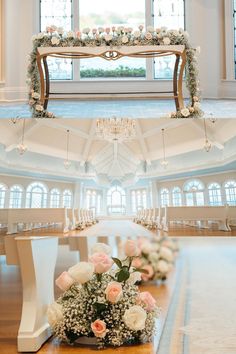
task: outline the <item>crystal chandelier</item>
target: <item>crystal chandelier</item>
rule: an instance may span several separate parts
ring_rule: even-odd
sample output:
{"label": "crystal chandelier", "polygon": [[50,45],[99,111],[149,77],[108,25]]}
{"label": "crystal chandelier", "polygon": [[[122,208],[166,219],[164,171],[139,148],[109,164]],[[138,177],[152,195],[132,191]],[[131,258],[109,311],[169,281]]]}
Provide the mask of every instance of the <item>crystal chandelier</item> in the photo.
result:
{"label": "crystal chandelier", "polygon": [[67,140],[66,155],[66,160],[64,161],[64,165],[65,169],[69,169],[71,165],[71,161],[70,163],[68,156],[69,152],[69,130],[67,130]]}
{"label": "crystal chandelier", "polygon": [[22,155],[27,151],[27,147],[24,143],[25,126],[25,119],[23,119],[23,124],[22,133],[21,144],[20,142],[17,146],[17,150],[20,155]]}
{"label": "crystal chandelier", "polygon": [[161,161],[161,165],[163,168],[167,168],[168,164],[168,161],[166,159],[165,144],[164,129],[162,129],[162,139],[163,155],[163,160]]}
{"label": "crystal chandelier", "polygon": [[134,138],[136,135],[135,124],[135,120],[133,119],[125,118],[121,118],[111,117],[113,118],[105,119],[98,119],[97,122],[96,130],[96,134],[98,137],[111,142],[117,141],[120,142]]}
{"label": "crystal chandelier", "polygon": [[208,139],[207,132],[207,130],[205,118],[204,119],[204,125],[205,141],[204,148],[206,152],[209,152],[211,148],[211,144]]}

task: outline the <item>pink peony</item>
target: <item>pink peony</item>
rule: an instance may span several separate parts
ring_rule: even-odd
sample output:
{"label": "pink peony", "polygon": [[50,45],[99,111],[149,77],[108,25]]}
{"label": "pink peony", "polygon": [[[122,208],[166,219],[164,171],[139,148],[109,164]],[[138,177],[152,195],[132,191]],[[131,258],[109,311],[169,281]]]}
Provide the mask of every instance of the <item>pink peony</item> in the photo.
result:
{"label": "pink peony", "polygon": [[56,280],[55,282],[56,284],[62,291],[66,291],[67,290],[75,283],[74,279],[70,276],[68,272],[64,271]]}
{"label": "pink peony", "polygon": [[145,310],[148,312],[153,311],[156,305],[156,301],[150,293],[151,292],[146,291],[145,292],[141,292],[138,296],[137,303],[139,304],[143,303],[145,306]]}
{"label": "pink peony", "polygon": [[105,290],[106,297],[107,301],[108,301],[114,304],[115,303],[117,303],[122,297],[123,293],[121,284],[117,282],[113,281],[114,282],[109,283],[106,289]]}
{"label": "pink peony", "polygon": [[95,253],[89,258],[90,262],[94,264],[95,269],[95,273],[101,274],[106,272],[112,267],[113,263],[112,259],[106,254],[104,253]]}
{"label": "pink peony", "polygon": [[124,249],[126,256],[131,257],[135,257],[140,255],[140,251],[136,241],[132,240],[127,240],[125,244]]}
{"label": "pink peony", "polygon": [[143,267],[141,268],[149,272],[146,274],[147,273],[142,273],[141,276],[143,281],[147,281],[151,279],[154,274],[154,271],[152,266],[150,265],[146,265],[142,266]]}
{"label": "pink peony", "polygon": [[106,323],[103,321],[98,319],[91,324],[91,328],[95,336],[100,338],[104,338],[106,335],[107,330],[106,329]]}

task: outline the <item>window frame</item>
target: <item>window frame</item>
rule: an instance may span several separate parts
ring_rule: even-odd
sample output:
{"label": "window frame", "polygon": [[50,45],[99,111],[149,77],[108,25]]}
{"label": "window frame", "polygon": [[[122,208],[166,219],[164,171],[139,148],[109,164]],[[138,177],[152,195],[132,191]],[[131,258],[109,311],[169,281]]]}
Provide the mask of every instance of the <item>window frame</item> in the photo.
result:
{"label": "window frame", "polygon": [[[16,184],[12,185],[9,189],[9,208],[22,208],[23,204],[24,192],[25,192],[23,186],[22,186],[18,184]],[[11,196],[12,192],[15,193],[11,190],[15,187],[20,188],[20,190],[21,190],[19,194],[21,194],[21,198],[19,199],[20,201],[20,206],[11,206],[11,201],[13,201],[17,198],[12,198]],[[13,202],[12,205],[14,204]]]}
{"label": "window frame", "polygon": [[[63,190],[62,197],[62,207],[65,208],[71,209],[73,204],[73,193],[71,189],[65,188],[67,189]],[[69,197],[67,196],[70,196],[70,206],[65,206],[66,202],[65,204],[65,200]],[[67,194],[65,193],[69,192],[69,194]]]}
{"label": "window frame", "polygon": [[[225,201],[227,205],[231,206],[235,206],[236,204],[236,180],[232,179],[227,181],[224,183],[224,185]],[[226,188],[226,185],[232,182],[233,182],[235,184],[233,188],[234,188],[234,193],[232,194],[230,193],[227,195],[226,189],[230,189],[231,188]],[[231,201],[231,196],[234,195],[234,199],[232,200]],[[227,196],[230,196],[230,200],[227,200]]]}
{"label": "window frame", "polygon": [[[184,185],[183,189],[185,200],[185,205],[188,206],[204,206],[206,202],[205,190],[205,186],[203,182],[200,179],[194,178],[185,182]],[[202,185],[202,189],[196,189],[198,190],[191,189],[187,190],[186,187],[192,182],[197,182]],[[203,204],[198,204],[197,192],[198,193],[202,193],[203,199]],[[192,194],[192,197],[193,205],[188,205],[187,202],[187,194]]]}
{"label": "window frame", "polygon": [[[212,182],[208,184],[207,189],[208,193],[208,197],[209,205],[212,206],[221,206],[223,205],[222,196],[222,189],[220,183],[216,182]],[[210,191],[220,191],[220,193],[219,195],[217,194],[214,195],[214,194],[211,195]],[[213,186],[216,185],[220,187],[218,188],[211,188],[209,187]],[[217,199],[217,201],[215,204],[215,199]],[[212,203],[211,201],[212,198]]]}
{"label": "window frame", "polygon": [[170,192],[168,188],[164,187],[165,188],[161,188],[160,193],[160,201],[161,207],[170,206]]}
{"label": "window frame", "polygon": [[[46,185],[42,182],[38,181],[34,181],[27,186],[26,191],[26,200],[25,205],[26,203],[26,208],[34,209],[35,208],[47,208],[48,206],[48,189]],[[39,193],[42,195],[41,200],[41,205],[37,207],[32,207],[32,193],[35,193],[31,191],[35,186],[35,188],[38,186],[44,190],[42,193]],[[27,196],[30,195],[29,197]]]}
{"label": "window frame", "polygon": [[[2,209],[6,208],[7,200],[7,196],[8,186],[6,184],[2,183],[0,183],[0,197],[3,191],[4,193],[4,197],[2,198],[1,196],[0,201],[0,209]],[[3,198],[3,204],[1,201]]]}
{"label": "window frame", "polygon": [[[163,89],[163,82],[172,83],[172,79],[165,79],[155,78],[155,67],[154,58],[150,59],[146,58],[146,77],[138,79],[133,78],[129,78],[107,79],[105,78],[88,80],[86,79],[81,79],[80,74],[80,60],[72,60],[72,79],[66,80],[52,80],[53,84],[57,84],[57,86],[61,86],[62,83],[68,82],[73,84],[78,83],[86,84],[88,87],[95,82],[102,85],[105,84],[109,88],[111,84],[120,87],[120,84],[127,85],[129,82],[134,92],[136,89],[137,83],[146,83],[147,87],[145,88],[144,92],[150,93],[152,89],[154,94],[156,90],[154,85],[150,89],[150,84],[155,84],[160,81]],[[145,26],[154,26],[154,0],[143,0],[145,3]],[[79,0],[71,0],[72,12],[72,29],[76,28],[80,28],[79,9]],[[39,20],[38,30],[41,31],[41,0],[38,0],[39,11],[38,22]],[[186,0],[183,0],[184,4],[184,28],[186,28]]]}
{"label": "window frame", "polygon": [[[60,208],[61,204],[61,192],[59,188],[55,187],[51,189],[49,195],[49,207],[52,208]],[[53,206],[53,201],[54,203],[53,196],[55,195],[59,196],[58,204],[57,205],[59,206]],[[57,194],[52,192],[56,191],[58,192]]]}

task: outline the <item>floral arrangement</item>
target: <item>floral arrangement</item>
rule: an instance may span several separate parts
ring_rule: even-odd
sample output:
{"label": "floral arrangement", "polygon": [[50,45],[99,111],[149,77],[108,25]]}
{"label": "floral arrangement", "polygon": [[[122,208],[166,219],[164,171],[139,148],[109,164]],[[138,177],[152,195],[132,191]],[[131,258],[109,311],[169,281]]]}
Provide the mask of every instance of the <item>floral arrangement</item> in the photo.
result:
{"label": "floral arrangement", "polygon": [[162,240],[158,238],[150,240],[142,238],[138,239],[138,246],[140,250],[140,257],[133,260],[132,262],[132,266],[146,270],[146,272],[141,274],[141,281],[145,282],[153,280],[159,280],[163,281],[167,279],[169,272],[173,269],[175,258],[175,253],[174,249],[176,247],[172,241]]}
{"label": "floral arrangement", "polygon": [[84,342],[88,343],[92,341],[100,348],[110,345],[113,346],[120,346],[124,344],[145,343],[152,339],[155,329],[155,320],[158,316],[160,311],[156,305],[156,301],[149,292],[139,292],[138,287],[134,284],[140,280],[140,272],[145,272],[147,271],[132,266],[132,262],[136,257],[139,252],[136,242],[132,241],[128,241],[126,247],[126,259],[123,261],[117,258],[110,258],[110,247],[104,244],[99,243],[95,245],[92,250],[92,254],[89,258],[89,262],[80,262],[63,273],[57,278],[56,283],[63,293],[56,302],[49,306],[48,311],[48,320],[55,335],[61,340],[71,344]]}
{"label": "floral arrangement", "polygon": [[49,112],[42,107],[40,100],[40,82],[36,59],[38,47],[72,47],[76,46],[80,47],[93,46],[120,46],[124,45],[129,46],[154,45],[184,45],[186,49],[187,62],[186,65],[186,84],[190,94],[190,104],[179,111],[170,113],[169,117],[174,118],[201,117],[203,113],[200,108],[198,70],[196,53],[200,51],[192,47],[190,43],[188,33],[182,29],[178,30],[169,30],[165,27],[155,29],[149,25],[144,32],[144,26],[140,25],[136,32],[132,28],[118,27],[92,29],[86,28],[81,31],[74,32],[74,31],[65,32],[62,28],[54,26],[47,27],[46,31],[33,36],[33,49],[30,55],[28,69],[29,99],[29,105],[32,111],[32,117],[46,117],[51,118],[55,117],[53,113]]}

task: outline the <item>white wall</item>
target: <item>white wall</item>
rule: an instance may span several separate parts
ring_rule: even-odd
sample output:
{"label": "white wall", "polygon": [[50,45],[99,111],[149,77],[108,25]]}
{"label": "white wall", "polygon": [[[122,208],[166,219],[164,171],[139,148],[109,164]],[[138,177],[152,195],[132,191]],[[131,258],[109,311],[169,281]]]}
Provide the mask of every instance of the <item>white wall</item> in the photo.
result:
{"label": "white wall", "polygon": [[[186,7],[187,11],[186,20],[187,30],[189,31],[192,42],[194,46],[200,46],[202,51],[199,61],[200,65],[200,73],[202,92],[202,97],[210,97],[214,98],[223,96],[234,97],[236,89],[236,82],[222,82],[224,75],[224,57],[223,53],[224,47],[224,0],[186,0]],[[5,100],[24,99],[27,97],[26,78],[27,56],[31,49],[31,36],[38,31],[38,15],[37,15],[39,0],[5,0],[5,37],[6,35],[5,56],[6,69],[5,74],[5,84],[0,90],[0,100]],[[154,90],[159,88],[159,83],[151,81],[141,82],[141,85],[137,85],[137,81],[133,82],[125,81],[126,91],[133,90]],[[114,91],[123,91],[123,82],[118,82],[115,84],[111,82],[101,83],[97,82],[95,88],[99,91],[111,92]],[[66,87],[70,93],[74,89],[86,92],[93,91],[93,85],[90,83],[67,83]],[[57,90],[64,91],[65,87],[64,82],[55,84]],[[161,82],[162,89],[168,88],[169,83]]]}
{"label": "white wall", "polygon": [[[50,180],[39,178],[17,176],[5,175],[1,175],[0,173],[0,184],[2,184],[6,185],[8,189],[12,186],[17,184],[23,187],[25,192],[30,184],[36,181],[38,181],[45,184],[48,189],[48,193],[49,191],[54,188],[58,188],[62,194],[64,190],[67,189],[71,190],[73,194],[73,206],[78,209],[80,205],[79,200],[79,194],[80,192],[79,187],[79,183],[63,182],[54,180]],[[9,190],[8,190],[7,194],[9,194]]]}
{"label": "white wall", "polygon": [[[211,175],[207,175],[188,178],[183,178],[175,180],[160,181],[156,182],[157,192],[157,196],[159,200],[157,203],[158,207],[160,204],[160,192],[162,188],[167,188],[169,191],[171,197],[171,192],[173,188],[174,187],[178,187],[183,191],[184,184],[188,181],[193,179],[197,179],[203,182],[203,183],[205,187],[205,202],[209,201],[208,200],[208,197],[207,188],[210,183],[214,183],[215,182],[220,184],[222,188],[222,203],[225,204],[223,189],[223,184],[227,181],[232,180],[236,180],[236,171],[232,171],[234,172],[220,173]],[[184,199],[182,194],[182,201],[184,205]]]}

